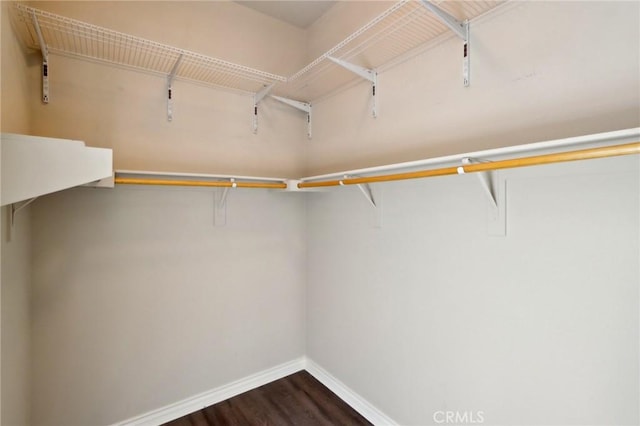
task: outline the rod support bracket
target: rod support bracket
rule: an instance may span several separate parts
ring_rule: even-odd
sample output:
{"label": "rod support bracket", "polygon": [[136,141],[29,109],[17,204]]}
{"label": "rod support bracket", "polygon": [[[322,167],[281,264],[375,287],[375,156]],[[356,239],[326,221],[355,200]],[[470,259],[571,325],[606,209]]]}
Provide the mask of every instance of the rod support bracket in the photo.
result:
{"label": "rod support bracket", "polygon": [[[506,181],[504,177],[500,175],[497,169],[492,171],[487,171],[473,172],[477,175],[482,188],[488,200],[488,233],[492,236],[506,236]],[[460,175],[460,169],[464,170],[465,165],[485,163],[491,163],[491,161],[477,159],[475,158],[467,157],[462,159],[462,165],[457,169]]]}
{"label": "rod support bracket", "polygon": [[[368,203],[375,209],[377,206],[371,187],[368,183],[359,183],[355,185],[360,191],[365,198]],[[344,181],[357,176],[343,175],[342,179],[338,181],[340,186],[345,186]]]}
{"label": "rod support bracket", "polygon": [[237,188],[237,184],[235,180],[235,178],[231,178],[230,181],[231,185],[229,187],[225,187],[223,191],[220,199],[219,206],[223,207],[226,205],[226,201],[228,193],[230,188]]}
{"label": "rod support bracket", "polygon": [[[496,208],[498,207],[497,198],[495,192],[494,182],[495,180],[495,172],[491,171],[484,171],[482,172],[475,172],[476,176],[477,175],[482,188],[490,203],[490,205]],[[464,167],[465,165],[481,163],[488,163],[489,161],[482,160],[476,159],[470,157],[462,158],[462,166],[458,167],[458,174],[464,174],[465,172]]]}

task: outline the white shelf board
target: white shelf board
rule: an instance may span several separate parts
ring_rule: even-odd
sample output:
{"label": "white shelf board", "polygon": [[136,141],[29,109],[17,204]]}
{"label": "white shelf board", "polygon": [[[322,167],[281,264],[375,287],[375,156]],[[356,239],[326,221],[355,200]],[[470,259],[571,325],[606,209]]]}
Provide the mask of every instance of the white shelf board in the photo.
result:
{"label": "white shelf board", "polygon": [[84,143],[79,141],[20,135],[3,133],[0,137],[1,161],[1,180],[0,205],[10,204],[111,177],[112,173],[112,149],[86,147]]}

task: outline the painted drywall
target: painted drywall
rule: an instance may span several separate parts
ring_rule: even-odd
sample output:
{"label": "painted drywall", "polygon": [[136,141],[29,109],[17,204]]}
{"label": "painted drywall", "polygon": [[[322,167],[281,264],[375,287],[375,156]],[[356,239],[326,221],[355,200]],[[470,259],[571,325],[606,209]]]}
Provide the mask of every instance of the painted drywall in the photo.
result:
{"label": "painted drywall", "polygon": [[[381,185],[382,229],[373,228],[375,213],[355,187],[309,197],[308,226],[307,355],[400,424],[436,424],[446,421],[447,412],[460,413],[457,423],[484,420],[484,424],[638,424],[639,389],[639,189],[638,158],[632,158],[507,172],[508,237],[488,237],[486,199],[474,175]],[[471,23],[471,86],[463,88],[459,39],[444,37],[420,54],[379,71],[377,90],[378,119],[370,118],[370,86],[363,82],[314,104],[314,138],[307,155],[307,175],[640,126],[640,4],[620,2],[513,2]],[[325,25],[327,33],[351,19],[346,6],[344,12]],[[331,36],[321,31],[310,33],[309,47]]]}
{"label": "painted drywall", "polygon": [[11,242],[9,238],[8,207],[3,207],[1,211],[2,217],[1,267],[2,283],[0,312],[2,352],[1,362],[2,414],[1,421],[2,425],[21,426],[30,425],[31,403],[31,266],[30,257],[31,243],[30,208],[26,207],[18,213],[11,234]]}
{"label": "painted drywall", "polygon": [[307,33],[307,44],[306,48],[307,58],[307,62],[311,62],[335,46],[363,26],[392,6],[396,2],[388,1],[372,1],[360,2],[340,1],[335,4],[323,15],[308,28]]}
{"label": "painted drywall", "polygon": [[38,76],[38,69],[33,69],[32,62],[33,57],[26,52],[17,39],[11,25],[10,14],[11,2],[1,2],[0,6],[1,24],[0,23],[2,54],[0,60],[0,128],[1,132],[18,133],[29,133],[31,118],[30,101],[31,93],[37,93],[32,80]]}
{"label": "painted drywall", "polygon": [[130,418],[229,383],[304,355],[305,228],[304,199],[291,194],[236,189],[227,195],[226,226],[214,226],[214,191],[204,189],[119,187],[114,190],[76,189],[45,197],[33,205],[33,329],[33,425],[71,425],[108,424]]}
{"label": "painted drywall", "polygon": [[[289,177],[300,176],[303,166],[305,125],[298,112],[271,99],[266,99],[260,106],[258,134],[252,133],[253,99],[250,95],[223,91],[179,81],[173,84],[174,117],[172,122],[167,121],[166,78],[53,55],[50,61],[50,103],[44,106],[34,97],[34,132],[39,135],[85,140],[88,145],[114,149],[114,165],[116,169],[125,169]],[[232,2],[35,2],[35,7],[94,24],[274,73],[287,75],[303,65],[306,37],[304,31]]]}
{"label": "painted drywall", "polygon": [[[13,232],[13,241],[8,242],[8,207],[1,207],[0,214],[2,218],[0,229],[0,403],[0,423],[4,425],[27,425],[30,421],[30,369],[31,365],[30,338],[30,215],[28,207],[19,214]],[[0,2],[0,38],[2,54],[0,60],[0,132],[30,133],[31,118],[29,101],[32,91],[29,68],[30,58],[17,41],[11,27],[8,11],[10,6],[9,2]]]}
{"label": "painted drywall", "polygon": [[309,197],[308,228],[307,356],[400,424],[407,425],[442,424],[448,410],[487,425],[517,424],[522,425],[635,425],[640,421],[639,400],[640,167],[637,156],[524,169],[503,172],[507,187],[507,237],[488,236],[488,201],[475,175],[457,176],[375,185],[376,197],[381,200],[382,228],[372,226],[372,208],[354,186]]}
{"label": "painted drywall", "polygon": [[[484,380],[494,383],[508,374],[532,380],[532,387],[504,379],[505,392],[493,384],[482,403],[490,422],[527,415],[522,422],[571,421],[550,398],[562,399],[581,409],[588,395],[603,397],[581,414],[606,423],[638,420],[627,403],[637,392],[637,371],[624,356],[637,357],[637,330],[623,327],[610,341],[601,327],[637,324],[637,306],[622,303],[637,300],[637,289],[620,280],[611,295],[594,282],[594,297],[541,325],[534,307],[548,307],[537,299],[520,314],[521,292],[487,305],[506,315],[487,319],[482,337],[515,337],[519,359],[509,357],[513,339],[491,352],[480,338],[457,332],[485,315],[483,310],[462,324],[444,311],[452,299],[470,289],[458,280],[454,296],[440,279],[447,264],[461,276],[475,269],[505,273],[494,285],[509,292],[511,272],[522,267],[540,282],[554,281],[549,270],[536,271],[512,251],[519,247],[540,264],[550,244],[556,252],[556,234],[526,233],[504,250],[508,263],[496,258],[486,265],[470,254],[469,242],[458,230],[453,240],[467,251],[461,259],[457,250],[431,251],[439,262],[399,258],[388,247],[357,245],[368,218],[343,229],[337,220],[368,209],[356,191],[335,203],[332,195],[313,194],[307,235],[298,198],[271,199],[238,190],[234,215],[230,197],[229,224],[222,228],[211,227],[213,198],[207,192],[124,188],[100,193],[85,189],[58,194],[36,202],[33,213],[33,373],[33,424],[106,423],[137,415],[296,357],[304,352],[304,238],[309,235],[313,260],[309,270],[308,354],[334,375],[400,421],[429,418],[431,407],[416,399],[433,381],[425,372],[440,380],[438,389],[426,389],[443,410],[472,400]],[[367,84],[361,84],[314,106],[314,141],[303,146],[305,127],[298,113],[267,100],[261,108],[259,135],[251,135],[251,98],[176,82],[174,122],[166,123],[164,78],[52,56],[50,105],[39,104],[39,61],[28,62],[31,117],[35,134],[86,140],[89,145],[115,148],[117,168],[298,176],[303,174],[546,139],[638,125],[638,4],[616,3],[516,3],[473,25],[472,87],[462,89],[458,40],[445,40],[423,54],[380,74],[378,120],[369,119]],[[301,66],[306,52],[297,43],[322,50],[330,37],[305,41],[300,32],[253,15],[236,20],[225,12],[233,3],[196,3],[201,8],[218,8],[186,16],[177,3],[43,3],[36,6],[69,16],[275,72]],[[457,216],[415,199],[415,190],[395,194],[430,214],[431,226],[423,216],[396,211],[382,220],[398,227],[382,241],[397,249],[421,242],[411,225],[419,224],[437,244],[449,244],[446,232],[458,226],[474,235],[485,220]],[[557,231],[568,215],[520,199],[516,230],[523,232],[543,214]],[[537,184],[535,178],[519,195],[533,189],[541,198],[550,190],[551,201],[572,199],[575,182],[570,179],[555,193],[556,181]],[[578,253],[568,269],[550,265],[567,278],[558,305],[568,306],[569,292],[579,293],[572,270],[585,267]],[[291,43],[284,57],[257,47],[255,36],[267,21],[277,35],[265,45]],[[436,315],[423,318],[421,278],[434,272]],[[475,211],[484,211],[482,194],[471,184],[462,200],[445,195],[445,202],[461,211],[474,196]],[[610,343],[585,357],[559,335],[574,326],[586,351]],[[576,201],[594,208],[591,218],[602,219],[601,201],[611,201],[600,186],[594,197]],[[539,347],[563,349],[580,361],[566,367],[564,354],[533,359]],[[591,249],[573,227],[557,247],[581,245],[581,254]],[[459,340],[467,337],[492,369],[483,370]],[[620,378],[620,406],[597,390],[614,388],[606,381]],[[584,305],[604,302],[601,324],[586,316]],[[595,388],[573,373],[580,368],[605,385]],[[171,31],[175,15],[190,23],[188,32]],[[639,251],[630,241],[625,248],[611,247],[628,259]],[[622,277],[627,269],[614,273],[599,264],[595,276]],[[423,346],[429,335],[454,350]],[[549,408],[549,418],[539,419],[530,407]],[[627,177],[617,182],[604,181],[607,190],[619,183],[630,193]],[[461,392],[462,376],[481,375]],[[561,328],[546,341],[544,324]],[[622,228],[637,208],[620,212]],[[248,20],[250,28],[239,36],[235,25]],[[434,190],[432,200],[450,192],[447,186]],[[399,293],[397,276],[413,286]],[[360,281],[364,276],[378,286],[374,292]],[[503,320],[517,318],[513,329],[501,327]],[[610,360],[620,361],[620,370],[610,371]],[[558,389],[577,390],[567,400]],[[513,405],[507,412],[496,405],[503,401]],[[614,419],[601,411],[619,409]],[[570,323],[570,315],[577,315],[583,324]],[[343,247],[325,239],[348,240]],[[549,288],[537,297],[556,296]],[[428,370],[414,370],[421,367],[435,357]],[[342,259],[323,249],[344,254]],[[613,239],[623,240],[617,228]],[[432,331],[443,322],[448,328]]]}
{"label": "painted drywall", "polygon": [[[379,70],[377,90],[378,118],[372,119],[370,109],[370,84],[363,82],[330,98],[314,103],[314,141],[308,145],[307,176],[322,173],[519,144],[640,126],[640,4],[636,2],[511,2],[472,22],[470,48],[471,84],[465,88],[462,82],[461,41],[452,35],[435,43],[426,51],[393,67]],[[326,32],[338,31],[357,11],[353,5],[324,23]],[[330,35],[318,31],[310,32],[309,45],[313,46]]]}

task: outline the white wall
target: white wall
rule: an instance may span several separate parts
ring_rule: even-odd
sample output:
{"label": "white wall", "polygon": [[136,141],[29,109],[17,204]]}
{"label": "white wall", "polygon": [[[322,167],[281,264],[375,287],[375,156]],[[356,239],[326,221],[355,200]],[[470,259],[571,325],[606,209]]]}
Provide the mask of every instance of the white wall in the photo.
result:
{"label": "white wall", "polygon": [[[378,185],[383,191],[383,228],[371,228],[372,211],[356,188],[340,188],[330,193],[309,195],[308,226],[307,356],[401,424],[432,424],[435,411],[484,412],[485,424],[637,424],[639,420],[639,194],[637,157],[508,172],[508,237],[487,237],[486,201],[474,175]],[[471,87],[462,87],[460,41],[452,37],[400,64],[382,71],[378,79],[378,119],[370,118],[369,85],[364,82],[314,105],[314,137],[307,154],[308,175],[333,171],[640,126],[640,5],[636,2],[516,2],[471,23]],[[325,30],[337,29],[356,11],[346,7]],[[330,35],[310,33],[309,46],[314,46]]]}
{"label": "white wall", "polygon": [[436,424],[432,416],[438,411],[474,412],[483,411],[484,424],[555,425],[630,425],[639,423],[639,390],[640,174],[637,156],[507,171],[507,237],[490,237],[487,232],[487,201],[475,176],[467,175],[376,185],[382,192],[383,228],[371,227],[371,208],[356,188],[342,188],[309,197],[308,226],[307,355],[402,425]]}
{"label": "white wall", "polygon": [[303,198],[290,194],[236,189],[227,195],[227,226],[213,226],[213,190],[119,187],[114,190],[77,189],[45,197],[33,205],[33,378],[33,425],[71,425],[106,424],[136,416],[233,381],[304,355],[305,227]]}
{"label": "white wall", "polygon": [[[1,266],[0,285],[0,423],[4,425],[29,425],[30,411],[30,300],[30,230],[29,207],[20,212],[14,231],[14,240],[8,243],[7,207],[3,207],[0,211],[1,218],[0,237]],[[37,69],[35,74],[28,69],[29,58],[19,44],[11,28],[8,12],[9,2],[0,2],[1,59],[0,70],[1,93],[0,100],[0,132],[30,133],[31,125],[30,101],[32,91],[30,76],[37,76]]]}
{"label": "white wall", "polygon": [[[453,36],[405,62],[379,73],[377,86],[378,118],[373,120],[370,111],[370,85],[364,82],[335,96],[314,104],[314,135],[307,154],[307,176],[335,171],[553,139],[640,126],[640,4],[636,2],[531,2],[511,3],[471,23],[471,84],[466,89],[462,83],[461,41]],[[326,32],[339,31],[342,23],[357,13],[355,6],[343,6],[332,22],[324,22]],[[310,32],[309,46],[322,42],[322,32]]]}

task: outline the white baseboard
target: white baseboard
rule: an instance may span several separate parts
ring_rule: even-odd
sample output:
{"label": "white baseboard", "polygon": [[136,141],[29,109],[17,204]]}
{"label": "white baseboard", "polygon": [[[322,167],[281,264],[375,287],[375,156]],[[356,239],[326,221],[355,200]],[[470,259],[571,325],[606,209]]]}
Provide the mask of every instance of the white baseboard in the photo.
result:
{"label": "white baseboard", "polygon": [[301,358],[276,366],[231,383],[166,406],[126,420],[115,424],[118,426],[141,426],[160,425],[230,398],[302,370],[305,368],[305,357]]}
{"label": "white baseboard", "polygon": [[276,366],[228,384],[146,413],[114,424],[113,426],[156,426],[168,422],[243,393],[302,370],[306,370],[314,377],[364,417],[376,426],[397,425],[392,419],[349,388],[313,361],[305,357],[301,358]]}
{"label": "white baseboard", "polygon": [[398,424],[385,414],[341,382],[313,361],[307,358],[306,361],[306,370],[314,377],[369,421],[377,426],[396,425]]}

